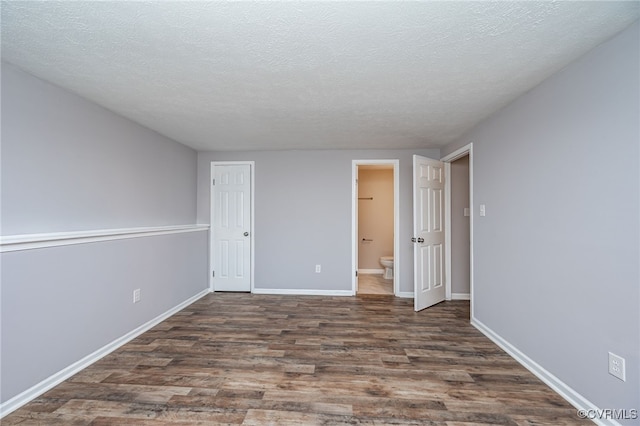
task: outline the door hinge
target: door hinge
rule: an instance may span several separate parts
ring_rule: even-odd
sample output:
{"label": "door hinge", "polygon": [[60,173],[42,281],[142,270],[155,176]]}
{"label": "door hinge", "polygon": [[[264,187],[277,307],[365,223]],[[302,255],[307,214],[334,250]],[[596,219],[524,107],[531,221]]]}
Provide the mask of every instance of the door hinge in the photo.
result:
{"label": "door hinge", "polygon": [[212,277],[215,277],[215,271],[212,271]]}
{"label": "door hinge", "polygon": [[215,179],[212,180],[212,185],[215,186]]}
{"label": "door hinge", "polygon": [[355,271],[355,275],[357,278],[358,274],[358,271]]}

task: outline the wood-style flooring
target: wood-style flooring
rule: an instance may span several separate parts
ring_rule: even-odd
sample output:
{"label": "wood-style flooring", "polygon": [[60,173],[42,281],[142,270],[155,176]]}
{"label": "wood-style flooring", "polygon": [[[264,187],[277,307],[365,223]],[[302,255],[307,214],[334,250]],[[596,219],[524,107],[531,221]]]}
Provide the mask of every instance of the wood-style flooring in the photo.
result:
{"label": "wood-style flooring", "polygon": [[384,279],[382,274],[359,274],[358,281],[358,295],[372,294],[387,295],[394,295],[393,280]]}
{"label": "wood-style flooring", "polygon": [[418,314],[412,311],[412,300],[383,296],[332,297],[258,295],[231,293],[216,293],[207,296],[3,419],[1,425],[211,425],[220,424],[269,425],[343,425],[560,425],[591,424],[577,417],[576,410],[469,324],[469,301],[444,302]]}

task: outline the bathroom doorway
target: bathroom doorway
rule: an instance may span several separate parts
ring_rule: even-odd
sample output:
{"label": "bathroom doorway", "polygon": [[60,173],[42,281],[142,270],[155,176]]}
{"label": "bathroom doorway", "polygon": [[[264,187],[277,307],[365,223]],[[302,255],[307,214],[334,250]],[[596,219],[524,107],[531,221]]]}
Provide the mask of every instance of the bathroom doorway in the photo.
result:
{"label": "bathroom doorway", "polygon": [[354,267],[353,294],[376,294],[397,295],[399,282],[398,241],[398,211],[399,207],[398,186],[398,178],[399,160],[353,160],[353,263]]}

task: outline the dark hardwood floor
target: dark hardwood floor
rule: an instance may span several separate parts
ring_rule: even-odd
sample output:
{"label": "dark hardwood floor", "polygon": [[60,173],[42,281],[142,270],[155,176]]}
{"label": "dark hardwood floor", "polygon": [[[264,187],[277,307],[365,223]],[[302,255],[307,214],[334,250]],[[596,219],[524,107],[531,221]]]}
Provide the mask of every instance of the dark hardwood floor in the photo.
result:
{"label": "dark hardwood floor", "polygon": [[591,424],[577,417],[576,410],[469,324],[469,301],[446,302],[419,313],[413,313],[412,300],[381,296],[338,297],[278,296],[215,293],[207,296],[3,419],[1,425],[210,425],[214,424],[277,425],[352,424],[471,425],[558,425]]}

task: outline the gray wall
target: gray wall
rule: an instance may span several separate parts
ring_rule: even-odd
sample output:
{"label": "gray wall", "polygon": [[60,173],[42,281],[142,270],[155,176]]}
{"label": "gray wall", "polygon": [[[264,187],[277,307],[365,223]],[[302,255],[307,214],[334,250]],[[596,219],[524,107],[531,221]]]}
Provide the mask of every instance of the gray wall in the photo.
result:
{"label": "gray wall", "polygon": [[[191,149],[163,137],[59,88],[37,79],[8,64],[2,63],[2,235],[7,235],[195,223],[197,154]],[[172,308],[207,288],[207,231],[194,232],[1,253],[1,331],[0,400],[4,402]],[[137,288],[143,291],[139,304],[132,304],[132,292]]]}
{"label": "gray wall", "polygon": [[[2,403],[167,311],[205,289],[207,285],[207,232],[186,233],[138,238],[4,253],[0,254],[2,289],[2,340],[1,389]],[[135,288],[141,288],[141,301],[136,304],[132,304],[132,295]]]}
{"label": "gray wall", "polygon": [[451,183],[451,260],[452,264],[451,279],[451,290],[453,294],[470,294],[470,218],[464,215],[464,208],[469,208],[469,157],[466,156],[451,163],[451,171],[450,175]]}
{"label": "gray wall", "polygon": [[[640,396],[639,192],[640,88],[639,28],[637,24],[595,49],[481,124],[459,141],[444,148],[443,155],[473,141],[475,221],[474,226],[474,306],[476,318],[579,393],[601,408],[637,409]],[[626,358],[627,382],[622,382],[607,373],[607,351]],[[486,204],[487,217],[478,217],[478,204]]]}
{"label": "gray wall", "polygon": [[2,168],[1,172],[2,206],[1,214],[2,235],[180,224],[195,223],[196,152],[106,110],[99,106],[23,72],[10,64],[2,61]]}
{"label": "gray wall", "polygon": [[[202,152],[198,154],[198,223],[210,223],[210,161],[255,160],[255,288],[268,289],[351,290],[352,274],[352,159],[399,159],[400,235],[401,273],[400,292],[413,292],[413,247],[410,241],[412,230],[412,157],[414,153],[439,159],[439,150],[372,150],[368,151],[336,150],[314,151],[226,152]],[[322,274],[314,273],[314,264],[322,264]]]}

